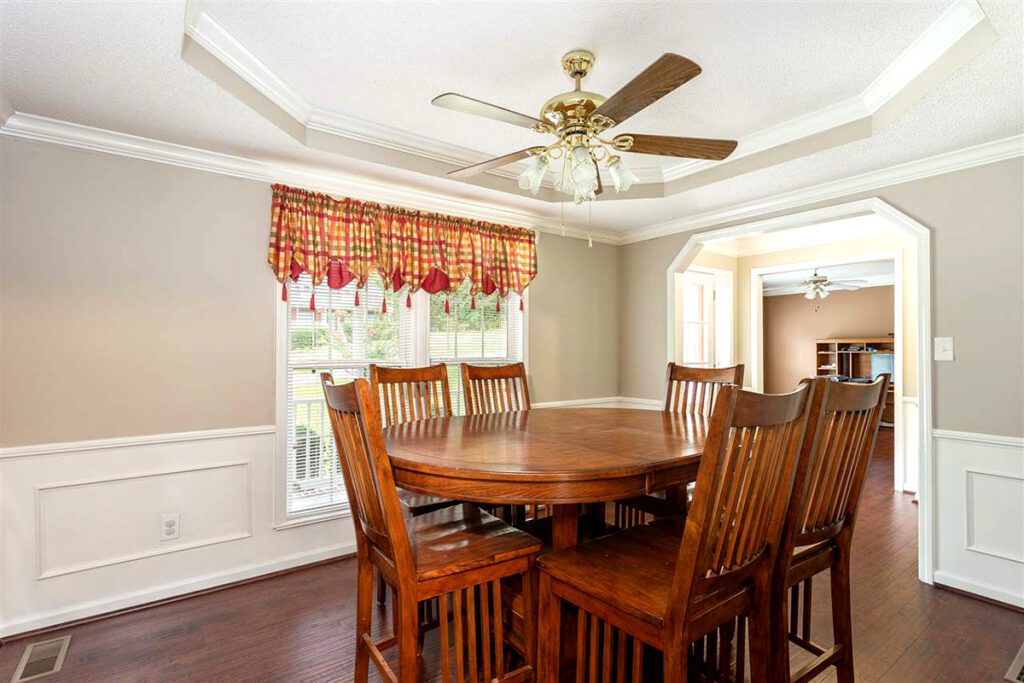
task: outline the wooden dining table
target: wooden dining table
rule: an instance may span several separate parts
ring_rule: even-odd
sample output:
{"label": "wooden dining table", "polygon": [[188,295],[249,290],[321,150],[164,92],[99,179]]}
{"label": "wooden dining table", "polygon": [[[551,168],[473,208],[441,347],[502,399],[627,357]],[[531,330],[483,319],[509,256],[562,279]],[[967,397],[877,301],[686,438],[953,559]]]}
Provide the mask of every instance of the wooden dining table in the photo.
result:
{"label": "wooden dining table", "polygon": [[460,417],[442,417],[396,425],[385,430],[396,484],[411,491],[470,502],[492,504],[542,504],[552,506],[552,548],[567,548],[578,543],[579,505],[588,503],[603,518],[603,503],[677,487],[696,478],[708,424],[707,417],[649,410],[606,408],[550,408],[506,413]]}

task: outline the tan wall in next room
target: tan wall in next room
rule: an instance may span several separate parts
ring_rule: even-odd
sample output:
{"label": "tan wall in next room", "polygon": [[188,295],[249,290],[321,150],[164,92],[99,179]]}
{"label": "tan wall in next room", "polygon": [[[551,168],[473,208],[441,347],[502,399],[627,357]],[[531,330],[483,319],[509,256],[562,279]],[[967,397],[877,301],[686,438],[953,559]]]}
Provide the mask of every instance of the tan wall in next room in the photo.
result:
{"label": "tan wall in next room", "polygon": [[802,378],[814,375],[817,364],[815,345],[816,339],[843,337],[884,337],[893,331],[894,315],[894,286],[866,287],[855,291],[835,291],[825,300],[808,301],[802,294],[763,297],[764,390],[769,393],[781,393],[792,391]]}

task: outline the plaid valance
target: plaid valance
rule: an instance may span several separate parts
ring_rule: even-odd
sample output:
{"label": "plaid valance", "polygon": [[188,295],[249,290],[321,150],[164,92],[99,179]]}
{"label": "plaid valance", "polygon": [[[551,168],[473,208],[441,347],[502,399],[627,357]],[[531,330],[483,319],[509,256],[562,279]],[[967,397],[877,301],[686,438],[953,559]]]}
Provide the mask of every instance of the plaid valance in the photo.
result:
{"label": "plaid valance", "polygon": [[537,273],[536,236],[532,230],[348,199],[335,199],[327,195],[274,184],[268,261],[280,283],[308,272],[316,286],[326,278],[330,288],[339,289],[354,281],[359,289],[364,287],[369,276],[376,271],[395,292],[406,285],[411,293],[422,289],[428,293],[453,292],[469,279],[472,295],[497,293],[504,298],[510,289],[521,294]]}

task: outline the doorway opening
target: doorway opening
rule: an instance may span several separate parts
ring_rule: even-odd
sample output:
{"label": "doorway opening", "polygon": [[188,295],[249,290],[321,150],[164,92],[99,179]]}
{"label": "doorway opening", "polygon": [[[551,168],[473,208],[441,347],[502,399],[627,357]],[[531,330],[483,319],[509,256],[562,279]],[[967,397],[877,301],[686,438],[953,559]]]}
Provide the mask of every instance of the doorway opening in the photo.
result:
{"label": "doorway opening", "polygon": [[[751,389],[776,393],[794,389],[794,374],[858,379],[887,370],[893,377],[891,421],[894,440],[893,489],[915,495],[919,503],[919,578],[932,583],[934,541],[931,446],[930,305],[930,237],[927,229],[878,198],[874,198],[693,234],[668,268],[669,327],[667,353],[669,361],[703,360],[712,365],[746,364],[745,383]],[[713,291],[712,306],[696,298],[700,283]],[[826,294],[807,299],[808,291],[818,289],[824,277]],[[707,276],[721,272],[722,288]],[[731,321],[731,325],[718,324],[722,317]]]}

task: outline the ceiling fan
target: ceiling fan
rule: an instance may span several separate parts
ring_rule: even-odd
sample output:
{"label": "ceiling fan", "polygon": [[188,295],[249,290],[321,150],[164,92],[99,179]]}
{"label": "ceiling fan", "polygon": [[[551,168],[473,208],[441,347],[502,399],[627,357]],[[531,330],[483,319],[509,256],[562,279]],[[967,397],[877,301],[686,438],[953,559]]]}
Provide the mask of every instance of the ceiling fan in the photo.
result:
{"label": "ceiling fan", "polygon": [[572,196],[577,204],[595,199],[603,190],[597,164],[603,161],[614,183],[617,193],[627,191],[638,179],[617,154],[623,152],[715,160],[727,158],[738,145],[734,140],[694,138],[639,134],[619,134],[609,138],[603,134],[700,74],[701,67],[685,57],[670,53],[664,54],[609,98],[581,89],[581,81],[590,71],[595,61],[594,53],[584,50],[573,50],[562,57],[563,70],[575,81],[575,89],[550,98],[541,109],[539,119],[456,93],[442,94],[432,100],[434,105],[529,128],[537,132],[557,136],[557,140],[550,144],[531,147],[450,172],[449,177],[464,178],[528,158],[529,163],[518,179],[520,188],[538,192],[552,159],[565,159],[555,188]]}
{"label": "ceiling fan", "polygon": [[[800,283],[799,289],[804,292],[804,298],[812,300],[816,297],[824,300],[832,290],[856,290],[867,284],[867,280],[831,280],[826,276],[819,276],[816,268],[812,277]],[[792,286],[779,286],[766,289],[763,293],[768,294],[790,290]]]}

